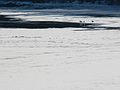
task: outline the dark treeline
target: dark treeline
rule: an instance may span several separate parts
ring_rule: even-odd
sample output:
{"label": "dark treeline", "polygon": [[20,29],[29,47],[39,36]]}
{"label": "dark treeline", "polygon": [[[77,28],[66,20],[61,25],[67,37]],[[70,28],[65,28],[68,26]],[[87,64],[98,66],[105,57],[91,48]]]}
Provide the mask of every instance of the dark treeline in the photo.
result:
{"label": "dark treeline", "polygon": [[[92,3],[103,4],[107,4],[114,5],[112,4],[119,5],[120,5],[120,0],[10,0],[11,1],[27,1],[35,3],[74,3],[72,2],[81,3]],[[8,1],[9,1],[9,0],[8,0]]]}

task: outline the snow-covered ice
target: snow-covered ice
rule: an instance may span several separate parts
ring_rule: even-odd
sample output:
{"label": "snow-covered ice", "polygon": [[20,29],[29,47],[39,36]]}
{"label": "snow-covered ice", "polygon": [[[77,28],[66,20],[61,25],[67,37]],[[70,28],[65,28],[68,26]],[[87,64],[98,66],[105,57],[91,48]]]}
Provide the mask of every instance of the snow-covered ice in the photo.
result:
{"label": "snow-covered ice", "polygon": [[[119,70],[120,66],[120,30],[107,30],[103,29],[93,30],[78,28],[64,28],[58,29],[60,28],[37,29],[24,29],[0,28],[0,90],[120,90],[120,74]],[[86,17],[77,16],[51,15],[43,15],[39,14],[34,16],[35,11],[30,11],[28,16],[25,12],[20,12],[15,14],[11,12],[11,16],[22,18],[26,20],[52,20],[73,21],[78,22],[78,20],[86,20],[86,22],[91,22],[92,19],[97,23],[106,23],[106,25],[110,25],[119,26],[120,22],[120,17],[91,17],[84,16]],[[3,14],[7,14],[7,10],[6,12],[0,12]],[[79,13],[79,10],[74,12]]]}
{"label": "snow-covered ice", "polygon": [[63,30],[50,29],[48,30],[20,30],[6,29],[8,30],[1,29],[0,32],[0,89],[3,90],[42,90],[62,90],[97,90],[119,90],[120,88],[120,74],[119,70],[120,62],[120,34],[119,30],[117,31],[101,31],[72,31],[71,29]]}

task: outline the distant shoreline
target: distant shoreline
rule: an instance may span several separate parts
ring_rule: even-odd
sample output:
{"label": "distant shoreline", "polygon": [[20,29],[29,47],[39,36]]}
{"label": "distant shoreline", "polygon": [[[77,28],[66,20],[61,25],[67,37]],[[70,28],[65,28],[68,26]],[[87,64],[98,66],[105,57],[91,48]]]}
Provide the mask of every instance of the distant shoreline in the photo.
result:
{"label": "distant shoreline", "polygon": [[17,18],[13,18],[9,17],[6,15],[0,15],[0,28],[22,28],[35,29],[50,28],[88,28],[93,29],[97,28],[101,29],[99,28],[112,29],[120,29],[120,27],[112,27],[98,26],[101,24],[95,23],[90,22],[92,23],[78,22],[79,23],[75,22],[67,22],[53,21],[25,21],[21,19]]}
{"label": "distant shoreline", "polygon": [[80,23],[70,22],[66,22],[52,21],[25,21],[20,19],[14,18],[10,18],[5,15],[0,15],[0,27],[5,28],[58,28],[73,27],[77,28],[84,27],[90,25],[92,25],[92,23],[85,23],[83,27],[82,23],[80,26]]}
{"label": "distant shoreline", "polygon": [[22,2],[18,1],[19,2],[11,2],[13,1],[7,2],[2,2],[1,0],[0,4],[0,8],[21,8],[25,9],[23,8],[28,9],[78,9],[76,8],[80,9],[88,7],[90,7],[87,9],[92,8],[101,8],[106,9],[106,7],[107,7],[111,8],[109,7],[116,8],[120,8],[120,5],[112,5],[104,4],[100,4],[94,3],[96,4],[88,3],[39,3],[25,2],[20,1]]}

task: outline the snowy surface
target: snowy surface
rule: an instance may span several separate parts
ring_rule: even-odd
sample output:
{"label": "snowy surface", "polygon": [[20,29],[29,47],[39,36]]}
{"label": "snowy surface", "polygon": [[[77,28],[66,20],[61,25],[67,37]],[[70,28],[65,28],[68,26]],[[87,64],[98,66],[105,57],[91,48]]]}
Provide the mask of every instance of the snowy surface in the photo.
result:
{"label": "snowy surface", "polygon": [[120,74],[119,70],[120,64],[120,31],[106,31],[72,31],[72,29],[62,30],[58,29],[40,30],[25,30],[1,29],[0,32],[0,89],[3,90],[14,90],[12,89],[19,90],[56,90],[92,90],[119,90],[120,88]]}
{"label": "snowy surface", "polygon": [[[120,90],[120,74],[119,70],[120,66],[120,30],[92,30],[79,28],[65,28],[61,29],[57,28],[39,29],[24,29],[0,28],[0,90]],[[96,17],[69,15],[58,15],[54,13],[49,12],[46,16],[47,11],[45,10],[34,11],[29,11],[27,12],[23,10],[19,12],[7,10],[3,10],[0,14],[8,14],[11,16],[22,18],[26,20],[54,20],[73,21],[78,22],[78,20],[83,20],[90,23],[92,19],[97,23],[105,23],[110,26],[112,25],[119,26],[120,22],[120,17]],[[80,13],[79,11],[73,10],[73,12]],[[61,14],[62,12],[65,10],[61,10]],[[56,11],[52,10],[57,13]]]}

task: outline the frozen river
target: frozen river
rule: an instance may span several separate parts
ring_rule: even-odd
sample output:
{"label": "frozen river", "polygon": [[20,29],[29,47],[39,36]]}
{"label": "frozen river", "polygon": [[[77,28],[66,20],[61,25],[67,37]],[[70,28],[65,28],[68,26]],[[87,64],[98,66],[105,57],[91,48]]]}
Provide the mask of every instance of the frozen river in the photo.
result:
{"label": "frozen river", "polygon": [[[64,28],[58,29],[60,28],[37,29],[22,29],[16,28],[18,29],[6,28],[0,28],[0,90],[120,90],[120,70],[119,72],[120,64],[120,29],[113,30],[115,29],[110,30],[104,29],[93,29],[95,30],[84,28]],[[97,23],[103,23],[107,26],[120,26],[120,17],[100,17],[102,18],[97,17],[83,16],[69,15],[65,16],[61,15],[46,15],[36,14],[36,12],[17,12],[5,11],[1,14],[8,14],[15,17],[20,18],[27,20],[44,20],[73,21],[77,22],[80,20],[84,20],[87,22],[91,22],[92,19]],[[73,12],[79,13],[77,10]]]}

